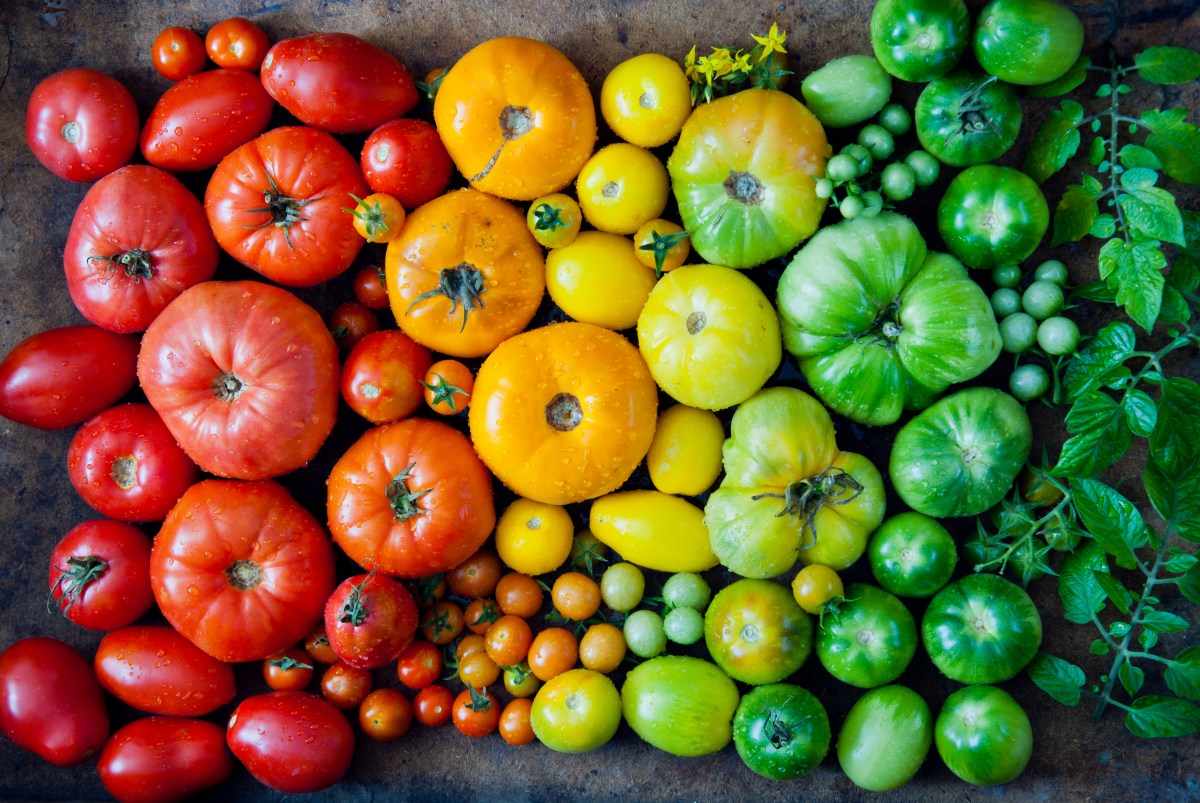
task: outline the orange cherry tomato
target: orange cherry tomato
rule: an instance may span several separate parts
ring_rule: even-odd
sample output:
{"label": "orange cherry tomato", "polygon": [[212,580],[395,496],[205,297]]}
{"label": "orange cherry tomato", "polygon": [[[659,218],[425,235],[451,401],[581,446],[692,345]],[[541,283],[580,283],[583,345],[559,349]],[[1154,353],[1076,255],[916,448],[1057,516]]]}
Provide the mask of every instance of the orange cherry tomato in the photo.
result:
{"label": "orange cherry tomato", "polygon": [[151,52],[153,65],[161,75],[173,81],[177,81],[201,71],[207,62],[204,42],[195,31],[181,26],[171,26],[158,33],[152,44]]}
{"label": "orange cherry tomato", "polygon": [[506,743],[512,745],[523,745],[531,743],[536,739],[532,728],[530,715],[532,706],[532,699],[517,697],[510,701],[504,708],[501,713],[497,731]]}
{"label": "orange cherry tomato", "polygon": [[564,617],[577,621],[581,621],[595,614],[599,609],[601,602],[601,590],[599,585],[594,579],[580,572],[568,572],[558,576],[551,589],[551,597],[555,610]]}
{"label": "orange cherry tomato", "polygon": [[469,408],[474,386],[474,375],[470,368],[458,360],[446,359],[434,363],[427,372],[422,383],[425,390],[425,400],[430,409],[442,415],[454,415]]}
{"label": "orange cherry tomato", "polygon": [[516,665],[525,659],[533,638],[532,630],[526,620],[514,615],[505,615],[496,620],[489,628],[485,636],[485,651],[499,666],[506,667]]}
{"label": "orange cherry tomato", "polygon": [[305,649],[292,648],[265,659],[263,663],[263,677],[268,686],[275,691],[305,689],[309,684],[314,674],[314,661]]}
{"label": "orange cherry tomato", "polygon": [[481,549],[451,570],[446,575],[450,593],[461,596],[480,598],[490,596],[494,591],[502,571],[502,565],[496,553],[490,549]]}
{"label": "orange cherry tomato", "polygon": [[502,616],[494,601],[489,598],[477,598],[470,601],[464,611],[464,620],[466,628],[473,634],[485,634],[492,625],[496,621]]}
{"label": "orange cherry tomato", "polygon": [[528,619],[534,616],[540,611],[544,601],[544,593],[541,587],[533,577],[517,572],[510,572],[501,577],[495,590],[495,597],[497,604],[502,612]]}
{"label": "orange cherry tomato", "polygon": [[410,730],[414,717],[412,704],[401,691],[391,688],[381,688],[370,692],[360,705],[358,713],[359,724],[365,734],[376,741],[393,741],[402,737]]}
{"label": "orange cherry tomato", "polygon": [[579,658],[578,641],[571,631],[560,627],[552,627],[540,631],[531,642],[527,657],[527,661],[533,674],[541,680],[546,681],[573,668]]}
{"label": "orange cherry tomato", "polygon": [[395,240],[400,234],[406,215],[404,208],[396,198],[385,193],[373,193],[363,198],[351,195],[356,204],[353,208],[343,207],[343,209],[352,215],[354,229],[369,243],[386,243]]}

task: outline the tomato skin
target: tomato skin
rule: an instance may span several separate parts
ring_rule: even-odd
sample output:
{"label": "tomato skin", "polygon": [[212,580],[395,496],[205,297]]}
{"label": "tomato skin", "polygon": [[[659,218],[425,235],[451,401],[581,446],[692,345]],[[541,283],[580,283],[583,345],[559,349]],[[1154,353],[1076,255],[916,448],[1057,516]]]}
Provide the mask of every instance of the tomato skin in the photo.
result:
{"label": "tomato skin", "polygon": [[444,686],[436,684],[423,687],[414,697],[414,715],[417,721],[428,727],[436,727],[444,724],[450,719],[455,696]]}
{"label": "tomato skin", "polygon": [[413,78],[406,68],[390,53],[354,35],[343,33],[305,35],[279,41],[268,51],[262,63],[261,81],[267,92],[286,109],[304,123],[329,132],[343,134],[369,131],[394,118],[401,117],[415,106],[418,98]]}
{"label": "tomato skin", "polygon": [[108,407],[125,395],[136,383],[137,340],[131,336],[114,333],[93,325],[76,325],[47,330],[35,334],[18,343],[0,363],[0,415],[19,424],[45,430],[59,429],[79,424]]}
{"label": "tomato skin", "polygon": [[1033,736],[1028,717],[1018,702],[1007,692],[996,686],[967,686],[957,690],[947,698],[934,726],[935,745],[942,760],[959,778],[978,786],[1004,784],[1016,779],[1024,770],[1032,754]]}
{"label": "tomato skin", "polygon": [[208,31],[204,41],[205,50],[212,61],[221,67],[253,71],[258,71],[271,45],[268,37],[260,28],[251,21],[240,17],[233,17],[220,21]]}
{"label": "tomato skin", "polygon": [[234,763],[225,746],[225,728],[202,719],[154,716],[133,721],[114,732],[100,753],[97,767],[101,782],[110,795],[125,803],[163,803],[182,800],[221,783],[232,774]]}
{"label": "tomato skin", "polygon": [[357,668],[376,669],[396,660],[412,640],[417,628],[418,612],[411,593],[401,584],[385,575],[367,574],[349,577],[342,581],[327,601],[324,614],[326,631],[333,649],[343,661]]}
{"label": "tomato skin", "polygon": [[860,688],[873,688],[893,682],[904,672],[915,654],[917,643],[916,623],[905,604],[889,592],[866,583],[853,583],[846,590],[844,601],[839,604],[837,614],[819,628],[816,639],[816,654],[822,665],[837,679]]}
{"label": "tomato skin", "polygon": [[141,152],[152,165],[173,172],[189,172],[206,170],[215,166],[230,152],[261,134],[267,128],[275,105],[254,75],[242,70],[217,69],[188,76],[172,86],[161,96],[150,113],[139,139]]}
{"label": "tomato skin", "polygon": [[[85,628],[106,631],[126,626],[141,618],[154,603],[149,572],[151,542],[141,530],[129,524],[105,519],[95,519],[78,524],[65,534],[51,552],[49,574],[50,593],[56,606],[68,619]],[[97,559],[106,564],[99,576],[81,584],[85,578],[71,579],[80,574],[88,575],[88,566],[76,568],[77,563],[93,564]]]}
{"label": "tomato skin", "polygon": [[300,793],[320,791],[338,782],[349,768],[353,756],[355,737],[346,717],[333,705],[312,694],[298,691],[282,691],[252,696],[242,701],[230,717],[225,741],[235,756],[259,782],[281,792]]}
{"label": "tomato skin", "polygon": [[778,683],[795,672],[806,662],[812,651],[814,626],[812,618],[799,607],[788,587],[775,581],[744,578],[734,582],[717,593],[705,612],[705,643],[716,664],[732,679],[755,685]]}
{"label": "tomato skin", "polygon": [[938,230],[951,252],[971,268],[990,269],[1005,265],[1018,264],[1031,255],[1040,243],[1049,225],[1049,209],[1042,191],[1032,179],[1014,168],[988,164],[969,166],[951,181],[937,209]]}
{"label": "tomato skin", "polygon": [[872,11],[870,31],[873,50],[881,65],[893,76],[910,82],[928,82],[950,71],[958,63],[970,40],[971,24],[967,8],[962,0],[880,0]]}
{"label": "tomato skin", "polygon": [[374,130],[364,143],[360,160],[362,173],[372,191],[391,194],[407,209],[411,210],[432,200],[446,190],[453,172],[453,163],[434,126],[422,119],[398,118],[384,123]]}
{"label": "tomato skin", "polygon": [[102,748],[110,733],[110,724],[103,691],[87,659],[72,647],[56,639],[45,637],[31,637],[15,642],[0,653],[0,732],[19,747],[33,752],[55,765],[65,767],[81,763],[92,757]]}
{"label": "tomato skin", "polygon": [[419,690],[431,685],[439,679],[443,665],[443,658],[440,650],[430,642],[423,639],[416,639],[400,653],[397,664],[397,678],[406,687]]}
{"label": "tomato skin", "polygon": [[38,161],[60,178],[77,182],[93,181],[128,163],[137,148],[139,121],[137,107],[131,93],[119,80],[91,68],[72,68],[54,74],[41,81],[32,93],[27,107],[25,129],[27,142]]}
{"label": "tomato skin", "polygon": [[1011,83],[1031,85],[1053,81],[1065,74],[1078,59],[1084,43],[1084,29],[1079,17],[1069,8],[1052,0],[993,0],[982,9],[977,20],[973,39],[974,51],[979,64],[988,72]]}
{"label": "tomato skin", "polygon": [[873,791],[887,791],[903,785],[909,781],[924,762],[933,739],[932,717],[928,704],[914,691],[901,685],[889,685],[870,690],[853,705],[844,722],[837,743],[838,760],[842,769],[857,786]]}
{"label": "tomato skin", "polygon": [[373,424],[389,423],[412,415],[423,403],[426,393],[422,381],[433,363],[431,352],[398,330],[384,330],[367,334],[353,346],[343,365],[341,379],[342,396],[353,410]]}
{"label": "tomato skin", "polygon": [[530,721],[534,733],[539,741],[556,752],[577,753],[593,750],[609,742],[616,732],[621,722],[621,697],[614,683],[605,675],[589,669],[573,669],[549,679],[538,691],[532,702]]}
{"label": "tomato skin", "polygon": [[161,626],[131,626],[110,632],[100,641],[94,661],[96,676],[106,690],[130,706],[152,714],[178,716],[203,716],[234,700],[236,689],[232,666],[208,655],[171,627]]}
{"label": "tomato skin", "polygon": [[151,59],[156,70],[168,80],[178,81],[203,69],[207,60],[204,42],[196,32],[188,28],[180,26],[171,26],[161,31],[152,42]]}

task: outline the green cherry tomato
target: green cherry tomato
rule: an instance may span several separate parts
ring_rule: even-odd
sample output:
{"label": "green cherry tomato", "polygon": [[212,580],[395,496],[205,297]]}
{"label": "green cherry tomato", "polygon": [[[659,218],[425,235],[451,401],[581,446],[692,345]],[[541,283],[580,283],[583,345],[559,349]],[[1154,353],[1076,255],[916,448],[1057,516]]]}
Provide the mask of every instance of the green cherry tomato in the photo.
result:
{"label": "green cherry tomato", "polygon": [[634,564],[627,562],[621,562],[609,566],[602,575],[600,585],[603,602],[613,611],[624,612],[633,610],[642,600],[645,586],[645,579],[641,570]]}
{"label": "green cherry tomato", "polygon": [[915,109],[915,122],[918,138],[923,147],[945,164],[962,167],[993,161],[1006,152],[1015,142],[1022,120],[1020,103],[1010,86],[972,70],[957,70],[950,74],[930,82],[919,96]]}
{"label": "green cherry tomato", "polygon": [[667,578],[662,587],[662,597],[665,605],[672,608],[685,607],[692,608],[698,611],[703,611],[708,605],[711,598],[711,589],[708,583],[701,575],[690,572],[677,572]]}
{"label": "green cherry tomato", "polygon": [[666,638],[662,618],[657,612],[646,609],[632,611],[625,619],[623,630],[628,650],[640,658],[651,658],[663,652],[666,647]]}
{"label": "green cherry tomato", "polygon": [[843,153],[833,156],[828,163],[826,173],[827,178],[834,182],[842,183],[853,180],[859,175],[859,165],[857,160],[851,155]]}
{"label": "green cherry tomato", "polygon": [[1021,268],[1017,265],[1004,265],[993,268],[991,273],[993,281],[999,288],[1017,288],[1020,283],[1022,276]]}
{"label": "green cherry tomato", "polygon": [[1038,265],[1034,272],[1034,279],[1037,281],[1044,281],[1053,283],[1062,288],[1066,285],[1068,278],[1068,271],[1066,266],[1062,261],[1055,259],[1049,259]]}
{"label": "green cherry tomato", "polygon": [[736,750],[746,765],[755,772],[773,780],[786,780],[804,777],[817,767],[828,753],[831,741],[830,723],[824,707],[818,698],[807,690],[792,684],[780,683],[754,687],[743,696],[735,714],[733,724],[733,737]]}
{"label": "green cherry tomato", "polygon": [[990,299],[993,310],[999,321],[1021,310],[1022,304],[1022,296],[1015,289],[1008,287],[1000,287],[992,293]]}
{"label": "green cherry tomato", "polygon": [[1000,321],[999,328],[1002,344],[1005,351],[1015,354],[1019,354],[1029,350],[1036,341],[1038,326],[1037,320],[1027,313],[1022,311],[1018,311],[1010,314]]}
{"label": "green cherry tomato", "polygon": [[1078,326],[1071,320],[1062,316],[1048,318],[1038,326],[1036,337],[1039,347],[1048,354],[1057,356],[1071,354],[1076,350],[1080,337]]}
{"label": "green cherry tomato", "polygon": [[1011,83],[1029,85],[1048,83],[1062,77],[1076,62],[1082,51],[1084,32],[1080,19],[1071,9],[1055,0],[994,0],[981,11],[976,23],[973,44],[978,63],[987,72]]}
{"label": "green cherry tomato", "polygon": [[705,642],[715,663],[734,680],[756,685],[779,682],[799,669],[811,654],[814,628],[811,617],[799,607],[788,587],[775,581],[743,578],[719,591],[710,604],[705,615]]}
{"label": "green cherry tomato", "polygon": [[915,150],[907,155],[903,162],[914,171],[917,186],[928,186],[936,182],[940,173],[940,162],[931,154],[923,150]]}
{"label": "green cherry tomato", "polygon": [[954,539],[945,528],[934,519],[916,512],[905,512],[891,517],[882,524],[871,537],[867,552],[869,563],[876,580],[885,590],[902,597],[924,598],[932,596],[949,582],[957,563],[957,550]]}
{"label": "green cherry tomato", "polygon": [[1024,292],[1021,298],[1023,310],[1039,321],[1044,320],[1057,314],[1062,308],[1065,299],[1061,287],[1057,284],[1042,280],[1034,280]]}
{"label": "green cherry tomato", "polygon": [[668,640],[675,643],[685,645],[694,644],[704,636],[704,616],[694,608],[686,607],[670,609],[665,615],[663,621],[664,632]]}
{"label": "green cherry tomato", "polygon": [[1040,397],[1048,391],[1050,384],[1050,378],[1048,373],[1041,365],[1031,363],[1019,366],[1010,374],[1009,387],[1011,394],[1021,402],[1028,402]]}
{"label": "green cherry tomato", "polygon": [[1033,742],[1032,730],[1027,714],[1017,701],[1004,690],[994,686],[982,685],[959,688],[947,698],[934,724],[934,740],[939,755],[950,770],[961,779],[977,786],[1004,784],[1016,779],[1024,770],[1031,758]]}
{"label": "green cherry tomato", "polygon": [[816,653],[821,664],[838,680],[860,688],[873,688],[892,682],[902,674],[915,654],[917,639],[915,620],[903,602],[886,590],[864,583],[853,583],[846,590],[845,600],[839,606],[837,614],[824,618],[816,638]]}
{"label": "green cherry tomato", "polygon": [[1022,172],[1013,168],[993,165],[975,165],[964,170],[952,180],[937,210],[938,229],[951,252],[970,267],[987,269],[1021,262],[1035,250],[1045,234],[1049,224],[1049,209],[1044,196],[1036,183]]}
{"label": "green cherry tomato", "polygon": [[607,676],[593,670],[578,668],[556,675],[540,687],[534,698],[530,712],[530,723],[538,741],[555,751],[569,753],[585,752],[599,747],[609,741],[616,732],[621,722],[621,698],[617,688]]}
{"label": "green cherry tomato", "polygon": [[895,144],[893,134],[880,124],[868,124],[861,129],[858,136],[858,143],[867,148],[875,160],[881,161],[887,159],[894,152]]}
{"label": "green cherry tomato", "polygon": [[905,200],[912,196],[916,187],[916,175],[914,170],[908,165],[902,162],[893,162],[885,166],[880,176],[882,193],[892,200],[899,201]]}
{"label": "green cherry tomato", "polygon": [[963,0],[880,0],[874,7],[870,24],[870,38],[875,55],[883,67],[892,75],[902,80],[921,83],[930,81],[952,70],[965,51],[970,38],[970,20]]}
{"label": "green cherry tomato", "polygon": [[891,685],[870,690],[852,706],[842,726],[837,743],[837,754],[840,766],[854,784],[872,791],[887,791],[902,786],[912,778],[925,760],[933,740],[932,714],[928,705],[920,695],[905,686]]}
{"label": "green cherry tomato", "polygon": [[895,136],[902,136],[908,133],[912,126],[912,116],[910,112],[905,106],[893,102],[886,105],[880,112],[878,116],[878,123]]}
{"label": "green cherry tomato", "polygon": [[865,209],[865,204],[860,196],[850,195],[843,200],[839,205],[839,210],[842,216],[846,220],[852,220],[860,216]]}
{"label": "green cherry tomato", "polygon": [[833,59],[809,75],[802,83],[801,90],[806,105],[824,126],[834,128],[846,127],[860,123],[876,115],[889,101],[892,89],[891,77],[874,56],[864,55],[852,55]]}

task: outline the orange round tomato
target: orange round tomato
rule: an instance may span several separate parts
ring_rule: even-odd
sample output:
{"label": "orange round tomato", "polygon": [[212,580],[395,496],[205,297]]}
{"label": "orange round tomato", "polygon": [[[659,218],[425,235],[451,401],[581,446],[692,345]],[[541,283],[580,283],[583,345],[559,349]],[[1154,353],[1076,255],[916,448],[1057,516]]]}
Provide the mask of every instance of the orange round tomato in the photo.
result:
{"label": "orange round tomato", "polygon": [[471,438],[480,457],[492,472],[518,495],[544,503],[561,505],[598,497],[620,487],[646,455],[655,430],[658,389],[637,349],[619,334],[592,324],[569,322],[534,329],[505,340],[486,359],[478,372],[469,417]]}
{"label": "orange round tomato", "polygon": [[434,350],[456,357],[476,357],[486,355],[500,342],[524,329],[536,312],[545,289],[543,252],[526,225],[525,215],[511,203],[469,188],[443,195],[412,212],[397,238],[388,245],[385,261],[388,298],[399,327],[414,340]]}
{"label": "orange round tomato", "polygon": [[152,44],[152,63],[160,74],[172,81],[178,81],[203,69],[207,60],[204,42],[194,30],[180,26],[172,26],[163,30],[157,35]]}
{"label": "orange round tomato", "polygon": [[360,705],[358,713],[359,724],[364,734],[377,741],[393,741],[405,735],[411,727],[414,718],[412,704],[401,691],[391,688],[379,688],[369,693]]}
{"label": "orange round tomato", "polygon": [[426,403],[431,410],[441,415],[454,415],[465,410],[469,407],[474,384],[474,375],[470,368],[458,360],[446,359],[437,361],[429,367],[421,384],[425,390],[424,397]]}
{"label": "orange round tomato", "polygon": [[356,204],[353,208],[342,207],[352,215],[354,229],[369,243],[384,243],[393,241],[399,236],[406,214],[402,205],[394,196],[384,193],[376,192],[361,198],[351,195]]}
{"label": "orange round tomato", "polygon": [[499,733],[506,743],[512,745],[522,745],[532,743],[536,738],[531,726],[530,715],[532,700],[528,698],[517,697],[509,702],[502,711],[498,725]]}
{"label": "orange round tomato", "polygon": [[597,133],[594,101],[585,79],[570,60],[550,44],[520,37],[502,37],[483,42],[464,55],[442,79],[434,103],[434,122],[458,170],[478,189],[504,198],[527,201],[563,188],[573,180],[592,151]]}
{"label": "orange round tomato", "polygon": [[207,33],[204,43],[208,56],[220,67],[255,71],[259,70],[271,44],[266,34],[252,21],[239,17],[231,17],[215,24]]}

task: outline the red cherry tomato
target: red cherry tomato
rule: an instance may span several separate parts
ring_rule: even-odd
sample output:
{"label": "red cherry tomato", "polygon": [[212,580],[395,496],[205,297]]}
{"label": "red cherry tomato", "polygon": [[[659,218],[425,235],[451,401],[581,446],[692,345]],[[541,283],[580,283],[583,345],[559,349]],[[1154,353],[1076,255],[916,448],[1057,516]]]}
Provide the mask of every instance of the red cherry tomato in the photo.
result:
{"label": "red cherry tomato", "polygon": [[418,691],[413,701],[414,715],[417,721],[428,727],[435,727],[443,725],[450,720],[455,697],[446,687],[439,684],[434,684],[425,687]]}
{"label": "red cherry tomato", "polygon": [[501,710],[497,698],[490,692],[469,687],[458,695],[453,703],[452,716],[455,726],[465,735],[475,738],[483,737],[495,731],[498,727]]}
{"label": "red cherry tomato", "polygon": [[418,119],[402,118],[388,121],[373,131],[364,144],[361,156],[362,173],[373,192],[385,193],[394,197],[407,209],[413,209],[442,194],[449,184],[453,171],[453,163],[435,127],[429,123]]}
{"label": "red cherry tomato", "polygon": [[225,746],[225,729],[214,723],[194,718],[153,716],[134,721],[114,732],[101,752],[97,767],[102,784],[111,795],[124,803],[159,803],[170,800],[182,800],[221,783],[231,775],[234,763]]}
{"label": "red cherry tomato", "polygon": [[408,688],[419,690],[431,685],[440,677],[444,663],[440,649],[429,641],[419,639],[413,641],[399,656],[397,666],[397,675],[400,682]]}
{"label": "red cherry tomato", "polygon": [[108,633],[99,644],[94,662],[96,676],[104,688],[123,702],[139,710],[154,714],[177,716],[203,716],[232,701],[236,693],[235,680],[232,666],[209,656],[172,628],[166,626],[147,625],[126,627]]}
{"label": "red cherry tomato", "polygon": [[314,674],[314,660],[305,649],[294,647],[267,658],[263,663],[263,677],[268,686],[274,691],[293,690],[303,690],[309,685]]}
{"label": "red cherry tomato", "polygon": [[260,783],[282,792],[301,793],[320,791],[338,782],[349,768],[354,749],[354,734],[344,714],[331,704],[317,696],[302,691],[278,691],[246,698],[235,710],[229,721],[226,742],[234,755]]}
{"label": "red cherry tomato", "polygon": [[51,552],[49,574],[51,596],[57,608],[70,620],[88,629],[106,631],[128,626],[142,617],[154,603],[149,571],[151,541],[140,529],[123,522],[98,519],[83,522],[67,532]]}
{"label": "red cherry tomato", "polygon": [[348,301],[341,304],[330,313],[327,323],[329,330],[342,352],[349,352],[367,335],[379,331],[380,325],[378,317],[372,310],[356,301]]}
{"label": "red cherry tomato", "polygon": [[341,660],[356,668],[375,669],[394,661],[412,641],[418,625],[418,611],[412,595],[402,584],[384,575],[372,573],[353,576],[342,581],[327,601],[324,614],[325,628],[331,645]]}
{"label": "red cherry tomato", "polygon": [[259,69],[271,45],[269,38],[256,24],[246,18],[232,17],[219,22],[208,31],[203,44],[209,58],[220,67],[255,71]]}
{"label": "red cherry tomato", "polygon": [[356,276],[354,280],[354,291],[357,301],[370,309],[377,311],[385,309],[389,307],[384,269],[380,263],[363,268]]}
{"label": "red cherry tomato", "polygon": [[156,70],[168,80],[178,81],[203,69],[207,60],[204,42],[194,30],[180,26],[172,26],[161,31],[153,41],[151,51],[152,62]]}
{"label": "red cherry tomato", "polygon": [[71,68],[50,76],[37,85],[30,98],[26,115],[26,136],[28,144],[39,162],[60,178],[80,182],[93,181],[128,163],[137,147],[139,123],[137,106],[129,90],[115,78],[91,68]]}
{"label": "red cherry tomato", "polygon": [[425,392],[422,381],[432,363],[432,356],[427,348],[418,344],[400,330],[391,329],[367,334],[354,345],[344,363],[341,378],[341,393],[348,405],[362,417],[375,424],[389,423],[412,415],[422,404]]}

